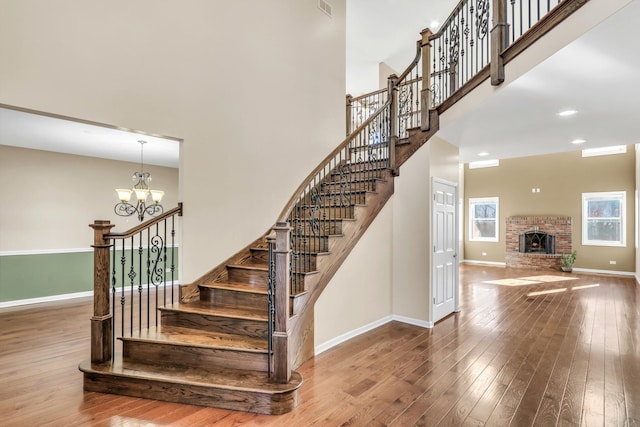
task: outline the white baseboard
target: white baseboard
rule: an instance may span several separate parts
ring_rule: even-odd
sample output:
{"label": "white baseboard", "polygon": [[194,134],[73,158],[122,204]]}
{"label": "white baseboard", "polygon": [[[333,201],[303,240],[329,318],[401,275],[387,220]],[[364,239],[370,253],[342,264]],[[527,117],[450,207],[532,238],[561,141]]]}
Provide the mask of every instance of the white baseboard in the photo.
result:
{"label": "white baseboard", "polygon": [[34,298],[10,301],[0,302],[0,309],[5,308],[27,305],[66,300],[93,296],[93,291],[83,291],[83,292],[55,295],[43,297]]}
{"label": "white baseboard", "polygon": [[607,270],[589,269],[581,268],[575,268],[574,266],[573,270],[574,272],[597,274],[606,274],[623,276],[636,277],[636,281],[637,279],[638,281],[636,273],[632,272],[619,271]]}
{"label": "white baseboard", "polygon": [[[5,308],[36,304],[81,298],[93,296],[93,291],[81,291],[83,292],[72,293],[25,299],[0,302],[0,309]],[[118,294],[122,293],[123,289],[122,287],[120,288],[116,288],[116,293]],[[179,281],[174,281],[173,285],[180,285]],[[126,287],[125,291],[130,293],[130,287]],[[143,284],[146,291],[146,284]],[[171,285],[168,281],[167,285]],[[111,287],[110,292],[111,294]]]}
{"label": "white baseboard", "polygon": [[479,260],[462,260],[461,263],[468,264],[479,265],[483,265],[501,267],[506,267],[506,263],[504,262],[483,261]]}
{"label": "white baseboard", "polygon": [[417,326],[428,328],[433,328],[433,324],[432,322],[395,315],[389,315],[363,326],[338,336],[325,342],[315,347],[315,356],[337,345],[347,341],[357,336],[381,326],[392,321],[397,321]]}
{"label": "white baseboard", "polygon": [[396,315],[392,315],[392,320],[393,320],[405,323],[430,329],[434,327],[434,323],[430,321],[426,321],[418,319],[415,319],[403,316]]}

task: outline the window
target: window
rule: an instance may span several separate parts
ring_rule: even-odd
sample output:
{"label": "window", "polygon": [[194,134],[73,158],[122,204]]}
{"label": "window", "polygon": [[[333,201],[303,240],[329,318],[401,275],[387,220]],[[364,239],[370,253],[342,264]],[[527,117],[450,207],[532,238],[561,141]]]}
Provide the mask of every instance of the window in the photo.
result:
{"label": "window", "polygon": [[499,197],[490,197],[488,198],[469,198],[469,216],[470,220],[469,239],[472,241],[482,241],[497,242],[499,239],[499,229],[498,225],[499,213]]}
{"label": "window", "polygon": [[625,206],[626,192],[622,191],[614,192],[582,193],[582,245],[588,245],[611,246],[625,246],[626,227],[624,215],[625,213]]}

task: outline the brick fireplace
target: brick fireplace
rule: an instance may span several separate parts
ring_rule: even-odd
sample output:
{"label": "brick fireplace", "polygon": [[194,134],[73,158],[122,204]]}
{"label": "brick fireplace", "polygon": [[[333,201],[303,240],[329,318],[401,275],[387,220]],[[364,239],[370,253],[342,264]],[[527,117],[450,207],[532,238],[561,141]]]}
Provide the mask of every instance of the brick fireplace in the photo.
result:
{"label": "brick fireplace", "polygon": [[[561,269],[561,253],[570,253],[572,249],[572,218],[568,216],[512,216],[506,218],[506,266],[517,268],[546,269]],[[535,233],[553,236],[555,253],[521,252],[521,243],[525,235],[530,236]]]}

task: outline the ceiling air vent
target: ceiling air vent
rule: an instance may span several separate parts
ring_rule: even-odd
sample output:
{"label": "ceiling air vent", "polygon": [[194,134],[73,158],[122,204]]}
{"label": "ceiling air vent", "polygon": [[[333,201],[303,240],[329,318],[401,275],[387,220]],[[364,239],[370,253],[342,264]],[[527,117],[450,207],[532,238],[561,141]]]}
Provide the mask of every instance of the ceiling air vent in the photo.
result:
{"label": "ceiling air vent", "polygon": [[318,0],[318,8],[321,10],[330,17],[332,17],[332,6],[327,2],[323,0]]}

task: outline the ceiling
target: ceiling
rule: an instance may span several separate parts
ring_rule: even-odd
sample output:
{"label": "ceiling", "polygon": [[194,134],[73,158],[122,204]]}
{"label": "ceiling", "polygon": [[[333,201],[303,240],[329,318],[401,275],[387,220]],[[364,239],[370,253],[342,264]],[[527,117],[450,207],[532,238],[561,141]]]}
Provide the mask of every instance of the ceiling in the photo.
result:
{"label": "ceiling", "polygon": [[[510,158],[611,145],[640,143],[640,92],[633,78],[640,75],[640,54],[636,44],[640,37],[640,0],[634,0],[626,7],[521,77],[488,98],[475,109],[440,130],[438,135],[460,148],[460,161],[464,163],[477,160]],[[354,95],[377,89],[379,80],[379,64],[383,62],[400,73],[415,55],[415,42],[419,37],[420,30],[436,21],[443,22],[458,2],[453,0],[347,0],[347,91]],[[179,141],[111,127],[0,108],[0,140],[2,144],[133,162],[140,162],[140,146],[136,141],[145,139],[144,163],[178,168]],[[567,108],[578,110],[578,114],[570,117],[557,117],[556,112]],[[570,141],[579,138],[587,141],[580,146],[571,145]],[[478,157],[479,152],[488,152],[488,157]]]}
{"label": "ceiling", "polygon": [[5,108],[0,108],[0,144],[14,146],[122,161],[139,162],[141,154],[141,147],[138,141],[143,140],[147,142],[144,146],[144,163],[175,168],[178,168],[179,152],[179,142],[175,140],[157,137],[106,126],[21,111]]}

